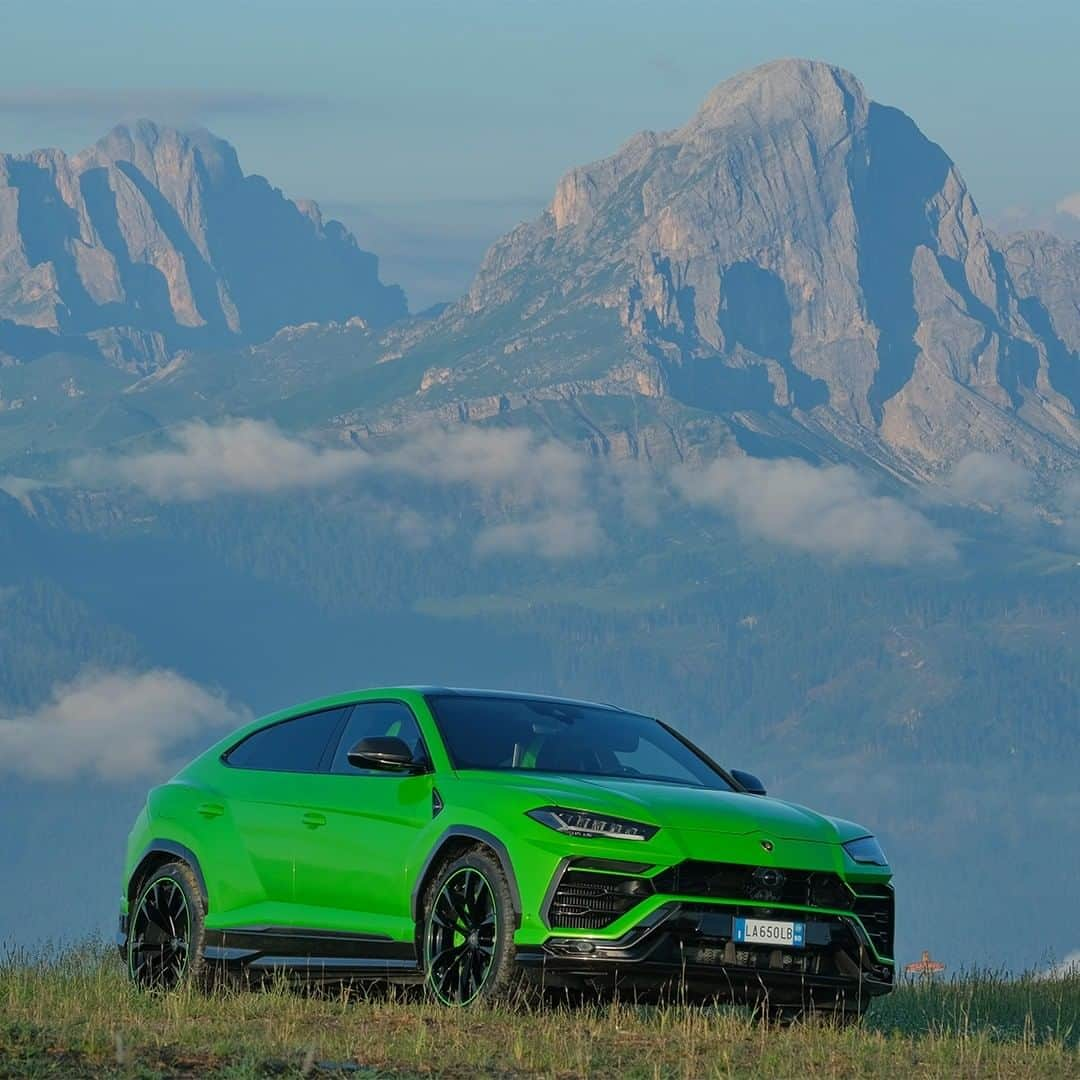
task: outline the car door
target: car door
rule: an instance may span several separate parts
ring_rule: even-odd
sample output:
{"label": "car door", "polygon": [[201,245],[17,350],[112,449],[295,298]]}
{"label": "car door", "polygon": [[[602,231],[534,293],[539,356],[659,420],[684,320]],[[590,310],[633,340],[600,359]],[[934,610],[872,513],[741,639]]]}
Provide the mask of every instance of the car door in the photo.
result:
{"label": "car door", "polygon": [[246,858],[259,888],[252,894],[240,899],[234,925],[252,922],[285,927],[296,925],[295,900],[295,873],[297,852],[302,849],[307,830],[304,821],[311,782],[328,764],[331,749],[349,711],[349,706],[313,712],[261,728],[224,754],[222,763],[229,771],[221,813],[230,815],[242,849],[234,854],[238,860]]}
{"label": "car door", "polygon": [[432,822],[433,776],[428,772],[420,775],[352,767],[347,754],[362,738],[390,735],[404,739],[418,760],[428,761],[427,750],[412,710],[401,700],[357,702],[338,740],[328,773],[309,778],[308,789],[314,794],[304,813],[325,818],[325,824],[309,830],[296,863],[296,901],[306,923],[351,933],[384,935],[411,943],[413,933],[408,882],[410,866],[416,861],[422,830]]}

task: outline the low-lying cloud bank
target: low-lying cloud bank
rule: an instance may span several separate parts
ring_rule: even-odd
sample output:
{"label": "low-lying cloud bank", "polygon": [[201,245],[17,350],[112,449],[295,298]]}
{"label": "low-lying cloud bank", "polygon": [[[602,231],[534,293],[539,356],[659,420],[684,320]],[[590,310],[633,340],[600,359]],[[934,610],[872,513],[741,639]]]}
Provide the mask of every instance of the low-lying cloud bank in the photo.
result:
{"label": "low-lying cloud bank", "polygon": [[1041,493],[1037,495],[1036,476],[1022,465],[1003,454],[977,451],[967,455],[956,463],[939,494],[946,501],[967,503],[1007,518],[1015,525],[1023,527],[1054,522],[1062,528],[1064,536],[1069,543],[1080,543],[1080,473],[1066,474],[1057,484],[1043,480]]}
{"label": "low-lying cloud bank", "polygon": [[134,487],[162,502],[198,501],[227,494],[274,494],[333,485],[365,466],[369,456],[358,450],[343,448],[326,448],[283,434],[273,423],[242,418],[213,426],[199,420],[184,424],[168,433],[172,446],[135,455],[94,455],[78,459],[72,466],[72,478],[78,482],[97,485]]}
{"label": "low-lying cloud bank", "polygon": [[[93,486],[134,488],[161,502],[194,502],[227,495],[278,495],[333,486],[360,474],[406,478],[420,483],[470,487],[513,509],[514,520],[483,528],[475,542],[478,553],[532,553],[550,559],[592,554],[605,541],[598,515],[590,503],[586,457],[566,445],[524,429],[428,428],[389,450],[373,452],[354,446],[328,447],[283,432],[270,422],[242,418],[213,425],[195,420],[169,432],[170,446],[133,455],[92,455],[77,460],[70,471],[74,482]],[[404,523],[415,535],[418,524],[414,516]]]}
{"label": "low-lying cloud bank", "polygon": [[[93,455],[74,462],[70,476],[79,484],[132,487],[161,502],[190,502],[230,495],[271,496],[330,487],[363,475],[475,490],[493,510],[474,538],[477,554],[527,554],[553,560],[587,556],[602,550],[608,539],[597,506],[620,504],[623,516],[634,525],[648,527],[671,498],[730,517],[746,537],[817,556],[892,565],[948,561],[957,557],[957,538],[926,515],[930,505],[963,503],[1007,516],[1019,526],[1035,525],[1039,519],[1032,474],[1005,456],[976,452],[960,460],[944,482],[910,499],[880,493],[865,475],[846,465],[815,466],[798,459],[719,458],[704,467],[676,467],[669,485],[638,470],[604,465],[556,439],[522,428],[430,427],[386,449],[326,445],[285,433],[268,421],[242,419],[213,425],[196,420],[171,430],[167,447],[133,455]],[[385,507],[401,537],[413,546],[424,547],[432,527],[419,507],[403,504]],[[1080,478],[1066,479],[1058,494],[1064,535],[1080,542]]]}
{"label": "low-lying cloud bank", "polygon": [[767,460],[739,457],[719,458],[703,468],[682,468],[674,474],[675,485],[690,504],[711,508],[730,516],[745,536],[815,555],[893,565],[954,559],[957,550],[953,538],[917,509],[894,497],[877,494],[868,481],[851,467],[840,465],[816,467],[798,459]]}
{"label": "low-lying cloud bank", "polygon": [[247,710],[232,705],[217,691],[209,690],[171,670],[159,669],[145,672],[84,672],[73,681],[55,686],[48,700],[33,709],[0,716],[0,770],[17,776],[69,781],[75,776],[88,774],[107,781],[162,777],[170,766],[172,754],[189,738],[212,729],[225,731],[250,719]]}

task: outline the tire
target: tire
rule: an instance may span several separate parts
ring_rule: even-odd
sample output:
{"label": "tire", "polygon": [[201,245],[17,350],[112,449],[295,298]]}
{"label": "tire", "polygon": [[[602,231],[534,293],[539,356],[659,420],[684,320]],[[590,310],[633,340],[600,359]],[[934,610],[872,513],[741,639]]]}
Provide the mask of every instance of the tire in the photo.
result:
{"label": "tire", "polygon": [[135,903],[130,912],[125,953],[129,978],[141,989],[166,992],[192,985],[201,987],[208,984],[208,968],[203,955],[206,903],[195,875],[186,863],[175,861],[154,870],[139,886]]}
{"label": "tire", "polygon": [[424,894],[419,940],[427,991],[442,1004],[456,1008],[491,1001],[509,993],[515,985],[514,919],[512,894],[500,862],[485,848],[479,845],[444,863],[433,876]]}

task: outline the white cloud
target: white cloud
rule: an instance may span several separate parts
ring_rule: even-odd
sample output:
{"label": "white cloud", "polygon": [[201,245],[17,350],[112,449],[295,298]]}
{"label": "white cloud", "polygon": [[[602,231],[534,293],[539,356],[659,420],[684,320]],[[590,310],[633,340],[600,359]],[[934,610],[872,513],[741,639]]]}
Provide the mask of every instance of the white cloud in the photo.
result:
{"label": "white cloud", "polygon": [[514,495],[518,501],[551,501],[559,503],[576,503],[584,497],[587,460],[582,454],[550,438],[537,436],[525,428],[492,429],[464,426],[451,429],[431,428],[410,437],[401,446],[378,457],[378,468],[402,472],[425,480],[447,483],[465,483],[490,490],[502,490]]}
{"label": "white cloud", "polygon": [[1080,977],[1080,950],[1074,950],[1065,956],[1063,960],[1052,965],[1039,974],[1041,978],[1050,979],[1061,979],[1073,977]]}
{"label": "white cloud", "polygon": [[1032,476],[1024,466],[1004,455],[977,451],[968,454],[957,462],[950,475],[947,487],[953,496],[966,501],[981,503],[1000,510],[1030,510]]}
{"label": "white cloud", "polygon": [[373,457],[372,467],[434,483],[469,485],[496,497],[509,518],[483,527],[475,540],[477,554],[513,553],[534,555],[547,559],[567,559],[597,551],[606,539],[597,512],[591,505],[587,457],[552,438],[538,436],[524,428],[498,429],[463,427],[446,430],[435,427],[413,437],[394,450]]}
{"label": "white cloud", "polygon": [[886,564],[934,561],[956,557],[953,538],[915,509],[896,498],[876,494],[867,480],[850,467],[839,465],[816,467],[797,459],[766,460],[737,457],[720,458],[703,468],[681,468],[674,473],[675,485],[690,503],[715,508],[732,517],[743,534],[809,553]]}
{"label": "white cloud", "polygon": [[[392,448],[372,452],[356,447],[327,448],[285,433],[269,422],[245,419],[211,425],[200,421],[184,424],[169,433],[170,447],[132,455],[95,455],[77,460],[71,470],[72,479],[84,484],[133,487],[162,502],[196,501],[229,494],[270,495],[335,485],[357,474],[405,477],[427,484],[470,487],[492,498],[494,509],[507,519],[480,531],[476,551],[532,553],[545,558],[568,558],[594,551],[604,540],[597,513],[590,507],[589,458],[552,438],[520,428],[434,427],[411,433]],[[393,527],[413,545],[422,543],[426,520],[410,508],[395,505],[392,509]]]}
{"label": "white cloud", "polygon": [[575,508],[566,510],[557,510],[523,521],[511,521],[490,526],[481,531],[476,542],[476,549],[480,554],[497,553],[523,553],[534,554],[549,559],[564,559],[593,553],[603,544],[605,536],[596,512],[590,508]]}
{"label": "white cloud", "polygon": [[356,448],[325,448],[285,434],[270,422],[242,419],[211,426],[201,421],[186,423],[168,433],[173,447],[129,456],[97,455],[76,460],[72,470],[75,479],[85,483],[132,486],[163,502],[194,501],[227,494],[273,494],[293,490],[332,485],[367,465],[370,456]]}
{"label": "white cloud", "polygon": [[9,474],[0,475],[0,491],[19,501],[23,501],[34,491],[47,486],[42,482],[29,478],[21,477]]}
{"label": "white cloud", "polygon": [[65,781],[85,772],[109,781],[161,776],[170,765],[170,753],[185,740],[208,729],[226,730],[248,720],[247,711],[230,705],[221,694],[207,689],[170,670],[159,669],[141,673],[86,671],[70,683],[57,685],[48,700],[32,710],[0,716],[0,770],[17,775]]}

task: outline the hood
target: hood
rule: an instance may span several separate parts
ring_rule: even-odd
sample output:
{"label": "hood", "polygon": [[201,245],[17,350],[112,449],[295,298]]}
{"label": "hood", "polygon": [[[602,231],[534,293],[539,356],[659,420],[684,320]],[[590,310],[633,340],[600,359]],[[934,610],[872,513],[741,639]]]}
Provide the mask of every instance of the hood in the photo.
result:
{"label": "hood", "polygon": [[[776,838],[833,844],[841,842],[841,832],[831,819],[799,805],[774,798],[622,778],[549,776],[516,772],[483,772],[483,784],[512,788],[533,806],[551,805],[619,816],[678,831],[736,835],[765,832]],[[867,831],[852,825],[860,836]]]}

